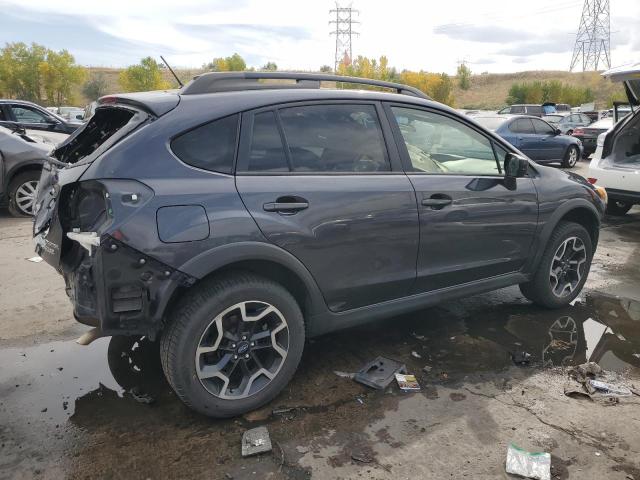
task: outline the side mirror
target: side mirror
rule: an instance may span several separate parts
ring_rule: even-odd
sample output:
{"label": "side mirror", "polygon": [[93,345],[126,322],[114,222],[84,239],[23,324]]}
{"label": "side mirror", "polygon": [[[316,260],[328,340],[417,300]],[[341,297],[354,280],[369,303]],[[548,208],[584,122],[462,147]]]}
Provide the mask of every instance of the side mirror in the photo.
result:
{"label": "side mirror", "polygon": [[512,153],[507,153],[504,163],[505,178],[517,178],[524,177],[527,173],[529,164],[528,160],[518,155]]}
{"label": "side mirror", "polygon": [[556,128],[554,131],[555,136],[556,135],[558,135],[562,134],[562,131],[560,129]]}

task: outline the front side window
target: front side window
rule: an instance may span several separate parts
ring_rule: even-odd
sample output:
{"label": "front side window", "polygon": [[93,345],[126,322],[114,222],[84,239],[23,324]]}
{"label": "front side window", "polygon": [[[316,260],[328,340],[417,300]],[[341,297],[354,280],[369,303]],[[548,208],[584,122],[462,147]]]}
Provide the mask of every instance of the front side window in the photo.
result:
{"label": "front side window", "polygon": [[296,172],[382,172],[391,170],[382,132],[375,107],[371,105],[315,105],[285,108],[278,110],[284,134],[290,153],[292,170]]}
{"label": "front side window", "polygon": [[493,175],[501,174],[491,141],[483,135],[464,124],[447,116],[424,111],[400,107],[391,107],[406,146],[412,166],[413,171],[436,174]]}
{"label": "front side window", "polygon": [[175,155],[187,164],[195,167],[227,174],[232,173],[235,153],[238,123],[238,115],[232,115],[206,124],[189,131],[175,138],[171,143],[171,148]]}
{"label": "front side window", "polygon": [[38,111],[29,107],[23,106],[17,106],[12,106],[12,110],[17,122],[23,123],[42,124],[48,123],[49,119],[45,115]]}

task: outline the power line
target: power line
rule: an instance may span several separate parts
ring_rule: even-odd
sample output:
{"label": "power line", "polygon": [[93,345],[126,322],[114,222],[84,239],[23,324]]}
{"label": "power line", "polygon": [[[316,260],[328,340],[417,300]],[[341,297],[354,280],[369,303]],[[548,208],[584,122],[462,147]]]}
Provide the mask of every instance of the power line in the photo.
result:
{"label": "power line", "polygon": [[335,25],[335,30],[329,33],[335,36],[335,46],[334,71],[336,71],[340,62],[347,56],[350,63],[353,57],[352,46],[352,36],[356,36],[360,33],[353,31],[353,24],[361,23],[353,19],[353,15],[358,15],[359,11],[352,8],[351,5],[347,7],[342,7],[336,1],[336,7],[329,12],[332,18],[335,14],[335,19],[328,22]]}
{"label": "power line", "polygon": [[581,60],[582,66],[582,71],[597,70],[602,66],[610,69],[611,63],[611,59],[610,46],[611,42],[610,19],[610,0],[585,0],[570,66],[572,72]]}

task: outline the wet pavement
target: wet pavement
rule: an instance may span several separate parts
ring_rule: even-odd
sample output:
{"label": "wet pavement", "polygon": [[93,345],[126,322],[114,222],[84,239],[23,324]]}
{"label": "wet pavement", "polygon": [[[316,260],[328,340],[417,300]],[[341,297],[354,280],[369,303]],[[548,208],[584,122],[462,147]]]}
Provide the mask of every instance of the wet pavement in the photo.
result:
{"label": "wet pavement", "polygon": [[[76,345],[66,329],[49,342],[36,335],[0,341],[0,478],[405,478],[504,478],[504,459],[508,443],[551,452],[554,478],[582,478],[640,479],[640,402],[609,407],[565,397],[562,388],[568,366],[594,361],[640,387],[640,211],[626,218],[608,219],[587,288],[573,305],[561,310],[543,310],[524,300],[517,288],[504,289],[311,340],[293,382],[273,402],[262,409],[232,420],[213,420],[191,412],[177,399],[163,378],[156,345],[143,339],[103,338],[86,347]],[[401,393],[395,384],[378,392],[333,372],[352,372],[379,355],[402,361],[423,386],[421,393]],[[247,459],[240,456],[240,439],[245,429],[266,425],[273,441],[273,452]],[[515,367],[511,354],[531,353],[531,364]]]}
{"label": "wet pavement", "polygon": [[[346,451],[335,451],[324,459],[332,466],[355,462],[351,455],[375,458],[369,443],[359,431],[375,419],[384,419],[386,411],[399,409],[399,402],[409,397],[393,386],[382,392],[374,391],[332,372],[353,372],[378,354],[403,361],[424,387],[420,395],[425,399],[438,398],[438,389],[451,389],[450,402],[463,401],[468,394],[460,385],[470,380],[494,382],[499,376],[507,384],[515,373],[519,379],[544,369],[597,361],[602,367],[632,376],[640,371],[640,302],[592,293],[564,310],[543,311],[516,297],[510,289],[445,305],[352,330],[328,335],[310,342],[294,381],[270,406],[236,420],[211,420],[188,411],[173,394],[162,376],[156,344],[119,338],[102,338],[86,348],[65,340],[28,347],[3,349],[0,353],[0,408],[2,445],[0,470],[27,478],[38,475],[54,478],[59,474],[74,478],[108,475],[127,477],[135,472],[154,478],[185,474],[222,479],[227,472],[238,478],[254,474],[242,471],[242,465],[261,474],[271,472],[283,478],[304,478],[313,470],[298,463],[309,442],[328,431],[335,431],[332,442],[345,443]],[[268,425],[276,445],[273,455],[247,461],[240,458],[240,436],[245,429],[258,424]],[[510,354],[523,351],[532,354],[531,366],[515,369]],[[378,440],[402,446],[403,440],[380,431]]]}

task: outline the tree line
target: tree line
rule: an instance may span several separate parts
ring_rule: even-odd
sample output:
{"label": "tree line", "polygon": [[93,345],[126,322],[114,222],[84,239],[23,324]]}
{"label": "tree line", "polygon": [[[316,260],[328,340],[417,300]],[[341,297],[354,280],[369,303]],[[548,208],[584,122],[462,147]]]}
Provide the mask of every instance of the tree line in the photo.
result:
{"label": "tree line", "polygon": [[593,102],[595,98],[594,92],[588,87],[579,87],[566,84],[559,81],[536,81],[530,82],[514,83],[510,88],[506,101],[508,105],[528,103],[539,104],[547,102],[560,103],[565,103],[574,106],[578,106],[585,103]]}

